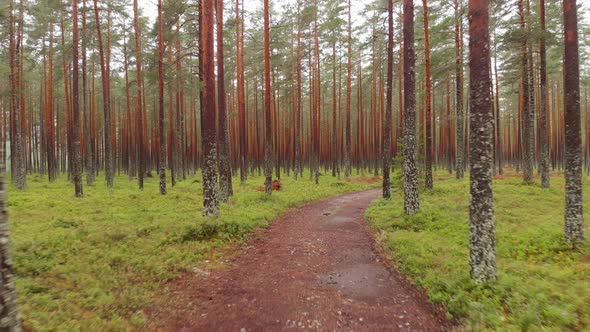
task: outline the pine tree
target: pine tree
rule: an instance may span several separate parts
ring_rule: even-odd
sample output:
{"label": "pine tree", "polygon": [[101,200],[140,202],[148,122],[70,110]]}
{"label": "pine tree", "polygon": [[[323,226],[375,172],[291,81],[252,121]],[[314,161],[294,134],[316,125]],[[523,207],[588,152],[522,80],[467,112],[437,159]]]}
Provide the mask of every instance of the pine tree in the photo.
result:
{"label": "pine tree", "polygon": [[575,247],[584,240],[584,223],[582,189],[582,149],[580,103],[580,81],[578,39],[578,25],[576,0],[563,0],[564,26],[564,67],[565,71],[564,78],[565,102],[565,178],[566,182],[565,191],[566,206],[565,211],[565,239]]}
{"label": "pine tree", "polygon": [[247,147],[247,140],[248,138],[247,133],[246,112],[244,86],[245,85],[244,78],[244,56],[243,49],[244,45],[243,40],[243,21],[241,20],[240,9],[240,1],[236,0],[236,65],[237,72],[236,76],[237,80],[237,101],[239,121],[240,145],[240,179],[243,184],[247,179],[248,154]]}
{"label": "pine tree", "polygon": [[264,169],[265,177],[265,191],[267,195],[272,195],[272,158],[271,151],[272,143],[271,110],[271,80],[270,45],[270,29],[269,6],[269,0],[264,0],[264,78],[265,96],[264,100],[265,120],[265,143],[264,147],[265,155]]}
{"label": "pine tree", "polygon": [[347,178],[351,175],[352,167],[351,163],[352,151],[351,122],[351,105],[352,83],[352,30],[351,7],[351,0],[348,0],[348,52],[347,75],[347,88],[346,111],[346,128],[345,137],[346,141],[345,150],[345,177]]}
{"label": "pine tree", "polygon": [[404,52],[403,56],[404,76],[404,177],[404,210],[407,215],[412,215],[419,212],[420,207],[418,187],[418,175],[416,162],[417,146],[416,119],[415,73],[414,27],[414,5],[413,0],[403,0],[403,22]]}
{"label": "pine tree", "polygon": [[489,92],[491,88],[491,83],[489,55],[490,50],[489,33],[489,5],[488,0],[469,0],[469,40],[470,96],[471,103],[470,112],[470,220],[469,226],[470,236],[470,271],[472,279],[477,282],[492,281],[496,279],[496,255],[494,206],[492,184],[493,154],[493,122],[492,103]]}
{"label": "pine tree", "polygon": [[532,79],[530,69],[531,64],[529,57],[529,46],[526,16],[524,6],[524,0],[519,0],[518,5],[519,9],[521,34],[523,34],[521,44],[521,61],[522,83],[523,118],[523,147],[524,151],[522,163],[523,163],[523,178],[526,183],[532,181],[533,175],[534,141],[534,111],[533,107],[534,91],[531,83]]}
{"label": "pine tree", "polygon": [[426,132],[425,134],[426,142],[425,146],[426,150],[425,155],[425,189],[433,189],[433,176],[432,171],[433,155],[433,148],[432,109],[432,87],[431,70],[430,47],[430,41],[428,11],[428,0],[423,0],[424,33],[425,67],[426,104],[425,107],[426,124],[425,128]]}
{"label": "pine tree", "polygon": [[160,184],[159,186],[161,195],[167,195],[166,174],[166,136],[164,122],[165,115],[164,106],[164,63],[163,24],[163,20],[162,13],[163,9],[162,0],[158,0],[158,80],[158,115],[159,137],[159,152],[158,165]]}
{"label": "pine tree", "polygon": [[391,137],[392,115],[393,83],[393,54],[394,50],[393,45],[394,36],[393,5],[393,0],[388,0],[388,37],[387,60],[387,79],[386,98],[385,121],[383,135],[383,198],[387,199],[391,199],[390,161],[391,163]]}
{"label": "pine tree", "polygon": [[545,0],[540,0],[540,11],[539,9],[541,31],[540,44],[540,115],[540,126],[539,130],[540,134],[539,140],[541,151],[541,155],[540,168],[543,188],[549,188],[550,184],[549,171],[549,148],[547,130],[547,69],[546,42],[545,5]]}
{"label": "pine tree", "polygon": [[462,9],[460,6],[459,0],[454,0],[455,18],[455,72],[456,112],[456,149],[455,164],[456,178],[461,180],[464,176],[465,162],[464,154],[465,150],[464,127],[463,94],[463,61],[462,26],[463,22],[462,15]]}
{"label": "pine tree", "polygon": [[139,165],[138,172],[138,186],[141,191],[144,187],[144,177],[146,172],[144,150],[145,150],[144,133],[143,99],[142,94],[143,85],[142,72],[142,52],[140,44],[140,40],[141,36],[139,24],[139,17],[138,0],[134,0],[134,18],[133,22],[135,37],[136,67],[137,107],[137,127],[138,157],[137,157]]}
{"label": "pine tree", "polygon": [[93,185],[95,180],[95,176],[94,161],[92,143],[90,125],[91,121],[90,120],[88,96],[87,71],[87,50],[86,50],[88,43],[89,35],[86,22],[86,19],[88,8],[86,4],[86,0],[83,0],[82,27],[82,78],[83,110],[84,122],[83,127],[85,142],[86,153],[85,164],[87,175],[87,185]]}
{"label": "pine tree", "polygon": [[22,330],[18,311],[15,280],[12,255],[10,245],[10,232],[8,222],[8,214],[6,210],[7,206],[6,197],[6,192],[4,180],[5,165],[0,163],[0,264],[2,268],[0,270],[0,275],[2,291],[0,293],[0,302],[2,305],[0,308],[0,330],[11,332],[18,332]]}
{"label": "pine tree", "polygon": [[[21,122],[22,118],[20,96],[23,92],[21,88],[20,79],[20,67],[22,63],[20,55],[22,51],[22,40],[21,36],[18,32],[21,27],[23,22],[19,20],[18,29],[15,17],[14,0],[10,0],[9,11],[9,65],[10,96],[11,132],[11,166],[14,183],[18,189],[23,190],[27,189],[26,166],[24,161],[25,155]],[[21,5],[21,13],[23,9]]]}
{"label": "pine tree", "polygon": [[72,161],[73,168],[72,172],[75,189],[75,197],[82,197],[83,193],[82,180],[82,161],[81,150],[80,127],[79,90],[79,62],[78,47],[79,43],[78,24],[78,4],[77,0],[72,0],[73,35],[73,46],[72,95],[73,101],[72,105],[73,119],[72,129],[73,135],[72,141],[73,163]]}
{"label": "pine tree", "polygon": [[217,159],[216,116],[215,88],[214,41],[214,0],[201,0],[201,34],[203,90],[201,123],[202,137],[202,146],[204,162],[203,167],[203,200],[204,207],[202,213],[205,216],[215,216],[219,214],[218,188]]}
{"label": "pine tree", "polygon": [[219,200],[226,203],[233,194],[231,168],[230,161],[230,153],[229,132],[226,103],[225,82],[224,76],[225,74],[224,64],[223,27],[223,0],[216,0],[217,5],[216,9],[217,19],[217,77],[218,89],[217,93],[218,97],[218,143],[219,186]]}
{"label": "pine tree", "polygon": [[114,171],[112,135],[111,124],[111,105],[109,95],[110,88],[109,83],[109,77],[110,73],[107,69],[105,53],[109,53],[105,49],[103,43],[98,5],[97,0],[94,0],[94,9],[96,25],[100,64],[102,87],[104,119],[104,151],[105,175],[108,187],[113,187],[114,183]]}

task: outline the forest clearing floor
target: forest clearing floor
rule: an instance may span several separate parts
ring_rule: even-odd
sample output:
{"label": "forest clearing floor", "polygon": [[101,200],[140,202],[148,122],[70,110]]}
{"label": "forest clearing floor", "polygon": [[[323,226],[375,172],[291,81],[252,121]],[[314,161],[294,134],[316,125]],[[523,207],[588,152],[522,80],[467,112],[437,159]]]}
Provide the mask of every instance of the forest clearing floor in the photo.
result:
{"label": "forest clearing floor", "polygon": [[451,329],[452,323],[446,319],[444,311],[430,304],[423,293],[418,291],[390,265],[374,240],[363,216],[367,207],[379,194],[380,190],[369,190],[345,195],[317,202],[290,211],[267,228],[258,230],[226,267],[211,271],[198,270],[168,283],[167,291],[161,303],[151,311],[151,328],[179,331],[272,331],[292,329],[333,330],[443,331]]}

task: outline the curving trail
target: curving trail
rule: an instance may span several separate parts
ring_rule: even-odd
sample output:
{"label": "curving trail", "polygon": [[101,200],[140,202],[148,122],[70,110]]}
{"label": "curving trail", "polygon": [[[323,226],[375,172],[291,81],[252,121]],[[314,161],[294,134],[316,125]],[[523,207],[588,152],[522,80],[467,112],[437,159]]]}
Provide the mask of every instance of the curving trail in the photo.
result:
{"label": "curving trail", "polygon": [[229,267],[204,274],[188,275],[170,284],[172,302],[150,314],[158,330],[185,331],[276,331],[298,329],[325,331],[447,331],[453,327],[440,310],[429,304],[425,297],[389,266],[374,240],[363,219],[364,212],[372,200],[378,197],[380,190],[371,190],[320,201],[289,212],[252,239]]}

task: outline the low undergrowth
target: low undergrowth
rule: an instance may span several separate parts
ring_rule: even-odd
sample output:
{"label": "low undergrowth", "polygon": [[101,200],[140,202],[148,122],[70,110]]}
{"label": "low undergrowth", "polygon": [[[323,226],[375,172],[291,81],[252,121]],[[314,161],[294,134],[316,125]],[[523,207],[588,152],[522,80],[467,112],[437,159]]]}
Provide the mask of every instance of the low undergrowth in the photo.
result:
{"label": "low undergrowth", "polygon": [[212,264],[222,258],[224,250],[233,243],[243,240],[254,228],[267,226],[270,222],[289,208],[332,195],[375,187],[362,181],[354,182],[340,181],[328,176],[321,177],[320,185],[313,184],[307,174],[299,181],[283,177],[281,190],[268,197],[256,189],[265,181],[260,177],[252,177],[243,185],[234,180],[235,195],[228,204],[223,204],[221,216],[213,219],[201,217],[202,197],[201,176],[197,175],[168,188],[168,196],[159,195],[157,178],[146,179],[144,192],[138,191],[136,182],[122,176],[115,178],[115,188],[107,189],[101,176],[94,187],[84,186],[85,197],[81,199],[74,198],[72,185],[63,177],[52,183],[35,174],[29,178],[29,189],[21,193],[9,185],[9,207],[19,306],[26,328],[41,331],[86,331],[141,330],[146,320],[145,310],[149,308],[152,299],[161,294],[163,285],[168,280],[208,262]]}
{"label": "low undergrowth", "polygon": [[[554,174],[551,189],[542,189],[538,181],[525,185],[519,177],[507,176],[494,181],[499,279],[497,283],[475,285],[469,278],[468,250],[469,242],[468,233],[469,179],[457,180],[453,176],[439,173],[435,179],[434,190],[421,191],[421,212],[411,218],[403,214],[403,191],[398,191],[390,201],[377,200],[367,212],[367,218],[378,232],[388,252],[400,270],[426,291],[431,301],[445,305],[451,317],[462,320],[464,330],[531,331],[590,331],[590,241],[574,251],[563,242],[564,180],[562,175]],[[585,209],[586,234],[590,234],[590,212]],[[584,195],[585,207],[589,207],[590,195]],[[590,192],[590,183],[585,179],[584,191]]]}

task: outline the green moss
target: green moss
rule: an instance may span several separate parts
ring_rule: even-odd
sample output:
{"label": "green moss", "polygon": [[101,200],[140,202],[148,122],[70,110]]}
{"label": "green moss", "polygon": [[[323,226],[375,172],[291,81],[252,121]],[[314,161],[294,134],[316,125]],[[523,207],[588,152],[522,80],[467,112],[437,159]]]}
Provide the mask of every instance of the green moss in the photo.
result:
{"label": "green moss", "polygon": [[228,204],[223,204],[221,216],[217,218],[201,217],[202,193],[199,174],[168,189],[168,196],[159,196],[158,179],[147,178],[143,192],[138,191],[136,181],[130,181],[124,176],[115,178],[115,188],[109,190],[100,176],[96,186],[84,187],[85,197],[81,199],[74,198],[73,185],[62,178],[51,184],[43,176],[30,176],[28,191],[20,192],[9,186],[9,206],[19,302],[25,326],[38,331],[61,330],[140,330],[146,320],[145,311],[163,291],[165,282],[209,260],[213,265],[227,247],[246,238],[253,229],[266,226],[289,208],[332,195],[369,188],[379,184],[354,183],[323,177],[317,186],[308,180],[308,175],[298,182],[286,177],[282,180],[283,190],[268,197],[258,190],[265,181],[260,177],[251,177],[245,186],[234,180],[235,195]]}
{"label": "green moss", "polygon": [[[554,331],[584,330],[590,327],[590,241],[574,251],[563,242],[564,181],[562,176],[553,176],[551,189],[542,189],[538,183],[524,184],[521,179],[513,174],[503,179],[494,181],[495,208],[497,225],[497,241],[499,280],[495,283],[476,285],[470,280],[468,259],[469,241],[468,235],[469,179],[457,180],[447,174],[439,173],[436,178],[434,190],[421,192],[421,213],[409,218],[403,214],[403,193],[398,191],[391,201],[377,200],[367,212],[367,218],[375,229],[382,232],[383,243],[401,271],[409,276],[417,285],[425,290],[432,301],[446,305],[450,316],[461,319],[466,330],[533,331],[541,330]],[[586,233],[590,235],[590,223],[586,222]],[[585,194],[585,206],[590,202],[590,196]],[[590,221],[590,213],[586,209],[585,219]],[[590,183],[586,180],[585,190],[590,191]]]}

